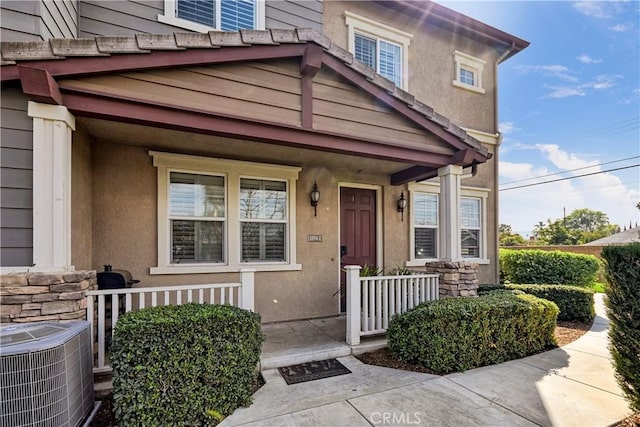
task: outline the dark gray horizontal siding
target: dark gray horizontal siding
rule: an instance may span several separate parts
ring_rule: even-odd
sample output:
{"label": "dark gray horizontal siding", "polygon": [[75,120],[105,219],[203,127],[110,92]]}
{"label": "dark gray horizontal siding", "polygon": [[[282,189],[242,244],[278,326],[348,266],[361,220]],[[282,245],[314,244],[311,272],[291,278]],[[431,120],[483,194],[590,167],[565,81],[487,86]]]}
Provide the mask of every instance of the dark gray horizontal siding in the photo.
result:
{"label": "dark gray horizontal siding", "polygon": [[267,0],[265,13],[266,17],[266,28],[295,28],[297,27],[312,28],[322,32],[323,12],[323,4],[321,0]]}
{"label": "dark gray horizontal siding", "polygon": [[42,40],[53,37],[60,38],[70,38],[77,37],[77,0],[46,1],[42,0],[4,1],[0,2],[0,12],[2,17],[0,26],[2,41],[19,41]]}
{"label": "dark gray horizontal siding", "polygon": [[19,267],[31,266],[34,264],[31,262],[27,264],[23,263],[22,260],[27,259],[32,259],[32,248],[6,248],[0,247],[0,266],[6,267],[21,266]]}
{"label": "dark gray horizontal siding", "polygon": [[32,170],[28,169],[20,169],[5,167],[0,168],[0,179],[2,182],[2,187],[6,188],[19,189],[33,189],[33,175]]}
{"label": "dark gray horizontal siding", "polygon": [[[90,37],[98,35],[130,35],[136,33],[155,33],[160,34],[187,30],[162,23],[158,21],[158,15],[164,14],[164,0],[142,1],[111,1],[97,0],[95,1],[82,1],[79,5],[79,37]],[[284,28],[307,27],[322,31],[322,18],[323,4],[321,0],[266,0],[266,28]]]}
{"label": "dark gray horizontal siding", "polygon": [[0,117],[0,266],[32,266],[32,234],[33,176],[32,171],[33,163],[32,120],[27,114],[27,98],[17,89],[3,88],[0,97],[1,112]]}
{"label": "dark gray horizontal siding", "polygon": [[185,31],[158,21],[158,15],[164,14],[164,2],[160,0],[138,2],[124,1],[82,1],[79,5],[79,29],[80,37],[89,37],[97,35],[130,35],[136,33],[169,33],[177,31]]}
{"label": "dark gray horizontal siding", "polygon": [[[2,36],[2,41],[41,40],[40,25],[40,19],[36,11],[25,11],[9,9],[3,1],[0,5]],[[37,3],[35,2],[23,2],[26,3]]]}

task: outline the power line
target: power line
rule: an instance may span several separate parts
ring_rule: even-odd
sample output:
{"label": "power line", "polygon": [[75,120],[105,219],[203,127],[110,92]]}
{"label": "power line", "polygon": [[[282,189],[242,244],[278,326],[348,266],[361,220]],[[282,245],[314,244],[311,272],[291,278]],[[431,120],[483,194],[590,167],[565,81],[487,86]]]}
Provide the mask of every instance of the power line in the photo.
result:
{"label": "power line", "polygon": [[499,191],[505,191],[515,189],[528,187],[550,183],[567,180],[588,176],[611,172],[640,166],[640,162],[639,164],[631,165],[612,169],[584,174],[552,180],[535,183],[527,184],[519,186],[507,188],[499,189]]}
{"label": "power line", "polygon": [[601,163],[595,165],[582,167],[553,173],[534,177],[523,179],[507,182],[501,185],[507,185],[520,182],[528,181],[536,179],[562,174],[570,172],[582,170],[604,165],[621,162],[634,159],[640,158],[640,156],[635,156],[612,161]]}

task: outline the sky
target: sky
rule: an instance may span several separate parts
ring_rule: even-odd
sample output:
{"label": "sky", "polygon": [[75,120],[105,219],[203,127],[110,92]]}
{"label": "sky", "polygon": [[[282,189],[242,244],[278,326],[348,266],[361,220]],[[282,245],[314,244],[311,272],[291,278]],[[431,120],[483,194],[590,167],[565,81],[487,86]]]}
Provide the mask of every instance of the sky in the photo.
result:
{"label": "sky", "polygon": [[[513,231],[528,239],[537,223],[559,219],[577,209],[586,208],[603,212],[608,215],[610,222],[622,227],[640,223],[640,211],[635,206],[640,200],[640,166],[640,151],[640,1],[438,1],[443,5],[530,42],[528,48],[499,65],[499,122],[503,140],[500,150],[500,223],[511,225]],[[507,190],[509,188],[568,177],[573,178],[551,183]]]}

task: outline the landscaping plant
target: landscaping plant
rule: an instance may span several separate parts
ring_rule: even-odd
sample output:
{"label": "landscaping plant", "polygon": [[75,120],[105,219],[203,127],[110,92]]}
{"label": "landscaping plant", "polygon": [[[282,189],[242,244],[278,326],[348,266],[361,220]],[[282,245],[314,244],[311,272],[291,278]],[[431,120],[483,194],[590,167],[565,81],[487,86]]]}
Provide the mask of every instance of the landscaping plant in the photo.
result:
{"label": "landscaping plant", "polygon": [[559,308],[552,302],[528,294],[516,295],[512,291],[493,292],[477,298],[449,298],[428,302],[393,317],[388,327],[388,345],[394,356],[400,361],[419,364],[437,373],[457,372],[519,358],[551,348],[556,346],[554,332]]}
{"label": "landscaping plant", "polygon": [[602,257],[606,261],[605,270],[607,280],[606,289],[606,303],[608,316],[610,320],[609,336],[611,343],[610,348],[616,373],[616,378],[633,411],[640,412],[640,242],[624,246],[607,246],[603,248]]}
{"label": "landscaping plant", "polygon": [[123,315],[115,325],[110,357],[113,369],[113,398],[115,415],[118,425],[136,426],[197,425],[215,425],[237,408],[251,404],[252,387],[264,337],[260,327],[260,315],[252,312],[228,305],[188,304],[184,305],[147,308]]}
{"label": "landscaping plant", "polygon": [[591,322],[595,316],[593,290],[574,286],[556,285],[526,285],[506,284],[504,285],[481,285],[478,293],[482,295],[499,289],[518,290],[528,294],[554,302],[559,308],[558,320],[567,321]]}
{"label": "landscaping plant", "polygon": [[501,249],[499,253],[500,263],[501,283],[553,284],[584,286],[589,286],[596,282],[600,264],[597,258],[592,255],[576,254],[558,251],[526,250],[511,250]]}

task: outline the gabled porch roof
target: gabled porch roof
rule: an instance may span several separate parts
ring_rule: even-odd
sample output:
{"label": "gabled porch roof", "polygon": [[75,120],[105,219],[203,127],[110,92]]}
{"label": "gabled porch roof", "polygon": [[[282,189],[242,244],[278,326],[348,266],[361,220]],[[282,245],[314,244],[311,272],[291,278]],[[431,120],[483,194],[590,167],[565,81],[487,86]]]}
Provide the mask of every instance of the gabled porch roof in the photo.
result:
{"label": "gabled porch roof", "polygon": [[[53,39],[43,42],[3,42],[1,48],[2,59],[1,76],[3,85],[20,82],[24,93],[34,101],[65,106],[75,115],[201,133],[373,158],[405,163],[407,167],[391,174],[390,180],[393,185],[436,177],[438,168],[451,164],[466,167],[485,162],[492,156],[487,149],[452,122],[355,59],[353,55],[333,43],[324,35],[312,30],[298,29],[294,30],[241,31],[237,33],[211,32],[207,34],[183,33],[160,35],[140,34],[128,37],[98,37],[91,39]],[[68,80],[95,76],[178,68],[288,59],[298,59],[301,85],[299,126],[270,120],[261,120],[120,94],[115,94],[68,84]],[[408,145],[399,140],[385,140],[314,127],[314,78],[321,69],[328,69],[374,100],[438,141],[435,145],[425,137],[424,143]]]}

